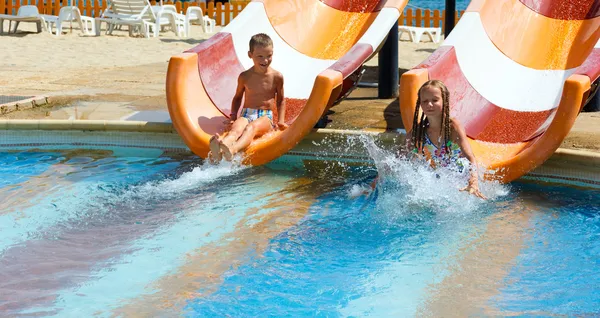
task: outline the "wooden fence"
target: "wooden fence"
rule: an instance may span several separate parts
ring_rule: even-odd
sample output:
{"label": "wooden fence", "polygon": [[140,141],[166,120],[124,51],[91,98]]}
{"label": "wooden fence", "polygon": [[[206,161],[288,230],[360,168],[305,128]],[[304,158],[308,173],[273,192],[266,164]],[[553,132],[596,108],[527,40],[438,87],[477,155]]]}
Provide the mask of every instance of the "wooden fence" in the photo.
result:
{"label": "wooden fence", "polygon": [[[15,0],[0,0],[0,13],[16,15],[19,7],[23,5],[36,5],[41,14],[57,15],[61,7],[73,4],[79,8],[82,15],[93,17],[99,17],[107,7],[107,0]],[[178,12],[185,12],[189,6],[200,6],[207,15],[216,19],[216,24],[222,26],[226,25],[245,8],[248,2],[241,2],[233,4],[229,3],[211,2],[207,3],[188,2],[165,0],[163,4],[175,5]],[[155,5],[160,2],[155,0],[150,0],[151,5]]]}
{"label": "wooden fence", "polygon": [[[438,10],[406,9],[403,13],[399,19],[398,24],[401,25],[413,26],[426,27],[441,27],[443,33],[445,30],[445,10]],[[455,25],[460,18],[464,14],[464,10],[462,11],[455,11]]]}
{"label": "wooden fence", "polygon": [[[11,14],[16,15],[18,8],[23,5],[36,5],[41,14],[57,15],[61,7],[73,4],[78,7],[83,15],[93,17],[99,17],[107,6],[107,0],[4,0],[0,0],[0,13]],[[231,3],[211,2],[206,3],[188,2],[165,0],[163,4],[171,4],[176,6],[178,12],[185,12],[189,6],[200,6],[207,15],[216,19],[216,24],[222,26],[226,25],[243,10],[249,1],[232,1]],[[444,29],[445,14],[443,10],[438,10],[406,9],[403,13],[399,20],[399,25],[417,26],[426,27],[441,27]],[[465,11],[457,11],[455,18],[456,22]],[[156,0],[150,0],[152,5],[158,4]]]}

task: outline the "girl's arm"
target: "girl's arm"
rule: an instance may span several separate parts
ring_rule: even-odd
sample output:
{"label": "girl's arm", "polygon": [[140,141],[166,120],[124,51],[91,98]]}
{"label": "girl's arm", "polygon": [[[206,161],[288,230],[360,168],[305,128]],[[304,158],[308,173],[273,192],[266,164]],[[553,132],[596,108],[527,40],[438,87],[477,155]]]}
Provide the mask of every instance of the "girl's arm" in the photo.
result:
{"label": "girl's arm", "polygon": [[377,185],[377,183],[379,179],[379,175],[377,175],[374,179],[370,185],[371,191],[374,191]]}
{"label": "girl's arm", "polygon": [[412,140],[412,130],[406,132],[404,148],[402,149],[401,147],[400,151],[405,151],[403,152],[410,153],[414,148],[414,146]]}
{"label": "girl's arm", "polygon": [[411,131],[407,131],[404,146],[399,149],[398,154],[400,155],[404,154],[409,160],[412,160],[418,157],[418,151],[414,150],[416,149],[416,145],[413,143],[412,138],[412,129]]}
{"label": "girl's arm", "polygon": [[470,177],[468,182],[468,186],[460,190],[463,191],[467,191],[472,194],[476,196],[485,199],[487,198],[479,191],[478,182],[478,164],[476,158],[473,153],[469,143],[468,138],[464,129],[460,123],[456,119],[451,119],[452,135],[454,135],[453,140],[458,144],[461,149],[463,155],[469,160],[470,164]]}
{"label": "girl's arm", "polygon": [[[413,158],[409,157],[412,153],[414,146],[411,140],[411,136],[412,132],[408,131],[405,137],[405,141],[403,145],[399,145],[394,151],[397,150],[396,156],[400,156],[403,154],[405,154],[407,158],[411,159]],[[371,191],[375,190],[375,189],[380,178],[379,172],[378,174],[375,178],[371,183],[370,185]],[[390,173],[388,166],[384,167],[386,173]]]}

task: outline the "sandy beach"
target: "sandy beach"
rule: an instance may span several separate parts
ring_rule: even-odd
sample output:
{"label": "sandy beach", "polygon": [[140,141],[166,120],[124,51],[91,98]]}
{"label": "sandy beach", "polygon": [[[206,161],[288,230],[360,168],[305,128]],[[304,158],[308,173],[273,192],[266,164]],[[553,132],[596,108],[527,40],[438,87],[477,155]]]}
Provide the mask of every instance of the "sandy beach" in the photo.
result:
{"label": "sandy beach", "polygon": [[[0,118],[37,119],[118,119],[134,111],[153,110],[166,111],[165,79],[169,58],[194,46],[213,35],[204,33],[200,26],[192,26],[190,38],[178,38],[172,31],[161,32],[159,38],[130,37],[126,31],[115,31],[114,35],[83,36],[76,27],[58,37],[45,33],[35,33],[35,24],[21,24],[18,33],[0,36],[0,67],[2,71],[0,78],[0,95],[50,96],[53,101],[49,106],[3,114]],[[331,128],[380,129],[392,129],[401,126],[397,100],[376,100],[377,89],[357,89],[348,100],[335,107],[336,114],[332,115]],[[600,151],[597,139],[600,134],[600,113],[582,113],[568,138],[564,141],[562,147],[594,150]],[[428,57],[440,45],[431,42],[411,43],[405,35],[399,43],[399,55],[398,60],[400,72],[410,69]],[[378,69],[377,55],[366,63],[366,72],[362,81],[376,82]],[[365,110],[370,114],[365,119]]]}
{"label": "sandy beach", "polygon": [[[57,37],[44,32],[34,34],[35,24],[22,24],[17,34],[4,35],[0,36],[0,43],[3,48],[0,52],[1,66],[3,75],[0,79],[0,93],[5,94],[33,95],[38,94],[66,95],[81,94],[116,94],[150,96],[164,95],[164,79],[169,56],[180,53],[212,35],[203,33],[201,26],[192,26],[191,38],[179,38],[172,32],[162,32],[158,38],[130,37],[126,31],[115,31],[112,35],[84,36],[76,29]],[[146,83],[138,87],[137,83]]]}

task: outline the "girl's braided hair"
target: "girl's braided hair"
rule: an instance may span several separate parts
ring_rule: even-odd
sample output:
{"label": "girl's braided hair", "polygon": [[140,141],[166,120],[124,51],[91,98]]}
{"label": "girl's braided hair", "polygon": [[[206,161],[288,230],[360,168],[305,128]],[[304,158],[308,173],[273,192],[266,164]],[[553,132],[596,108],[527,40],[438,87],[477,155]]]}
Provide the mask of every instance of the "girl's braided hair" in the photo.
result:
{"label": "girl's braided hair", "polygon": [[440,89],[442,97],[443,106],[442,113],[442,125],[440,133],[444,136],[442,148],[446,154],[449,154],[450,129],[449,90],[441,80],[429,80],[422,85],[419,90],[414,115],[411,140],[416,150],[422,154],[426,131],[429,126],[429,122],[426,116],[421,110],[420,103],[421,105],[420,95],[423,88],[428,87],[434,87]]}

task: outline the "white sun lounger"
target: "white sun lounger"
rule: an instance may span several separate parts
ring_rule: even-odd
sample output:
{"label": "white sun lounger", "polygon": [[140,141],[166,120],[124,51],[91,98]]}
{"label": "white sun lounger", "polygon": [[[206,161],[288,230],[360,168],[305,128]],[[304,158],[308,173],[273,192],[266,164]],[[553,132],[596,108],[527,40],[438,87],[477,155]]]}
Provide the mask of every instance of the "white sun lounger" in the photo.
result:
{"label": "white sun lounger", "polygon": [[157,36],[161,26],[167,25],[171,25],[173,29],[176,33],[183,32],[183,21],[179,23],[176,16],[170,12],[161,12],[160,17],[157,17],[148,0],[112,0],[110,3],[110,9],[105,11],[100,18],[95,19],[96,36],[100,34],[100,26],[102,21],[108,24],[107,33],[111,35],[116,25],[126,25],[130,27],[129,32],[132,36],[134,31],[140,31],[147,38],[152,35]]}
{"label": "white sun lounger", "polygon": [[109,2],[109,9],[103,12],[101,17],[95,19],[95,27],[96,35],[100,35],[101,23],[104,22],[107,24],[107,34],[112,34],[112,32],[117,25],[125,25],[129,26],[129,33],[132,37],[134,30],[140,30],[145,37],[150,37],[150,21],[154,21],[155,17],[151,9],[150,4],[147,0],[114,0]]}
{"label": "white sun lounger", "polygon": [[81,32],[85,35],[95,35],[95,23],[94,18],[89,17],[81,15],[80,11],[77,7],[73,6],[67,6],[60,9],[58,16],[48,15],[41,15],[45,20],[48,25],[48,29],[51,34],[52,32],[52,26],[54,25],[56,30],[55,35],[58,36],[62,34],[63,23],[68,22],[72,24],[72,22],[76,22],[80,26]]}
{"label": "white sun lounger", "polygon": [[185,17],[181,14],[177,13],[176,7],[173,5],[155,5],[151,7],[156,17],[154,29],[154,37],[158,36],[158,30],[162,31],[165,26],[169,26],[174,33],[178,36],[185,36]]}
{"label": "white sun lounger", "polygon": [[214,28],[216,24],[216,21],[203,14],[203,10],[197,6],[192,6],[188,7],[185,15],[178,13],[176,7],[173,5],[161,5],[163,12],[171,12],[176,18],[178,22],[183,20],[182,24],[184,29],[183,34],[184,37],[189,37],[190,29],[190,24],[200,24],[202,28],[205,33],[210,33],[214,32]]}
{"label": "white sun lounger", "polygon": [[216,24],[216,20],[207,16],[203,14],[202,8],[195,6],[190,6],[187,10],[185,16],[185,31],[186,37],[189,36],[189,28],[191,24],[201,24],[202,28],[205,33],[213,33]]}
{"label": "white sun lounger", "polygon": [[[32,5],[24,5],[19,8],[16,16],[12,15],[0,14],[0,34],[4,33],[3,25],[5,20],[9,21],[9,28],[8,32],[16,33],[18,26],[21,22],[36,23],[37,27],[37,33],[42,32],[42,30],[47,30],[46,20],[40,15],[37,7]],[[14,26],[10,27],[12,22],[15,22]]]}
{"label": "white sun lounger", "polygon": [[398,26],[398,33],[399,39],[403,33],[407,32],[412,42],[419,43],[423,34],[425,34],[429,37],[432,42],[437,43],[440,41],[442,28],[438,27],[425,27],[403,26]]}

